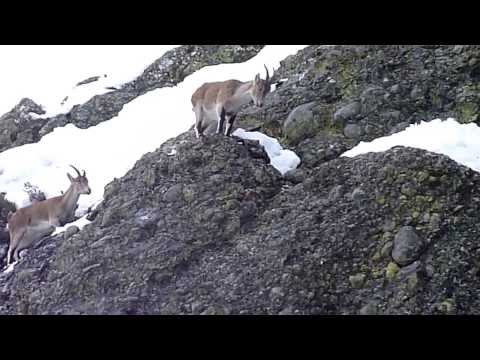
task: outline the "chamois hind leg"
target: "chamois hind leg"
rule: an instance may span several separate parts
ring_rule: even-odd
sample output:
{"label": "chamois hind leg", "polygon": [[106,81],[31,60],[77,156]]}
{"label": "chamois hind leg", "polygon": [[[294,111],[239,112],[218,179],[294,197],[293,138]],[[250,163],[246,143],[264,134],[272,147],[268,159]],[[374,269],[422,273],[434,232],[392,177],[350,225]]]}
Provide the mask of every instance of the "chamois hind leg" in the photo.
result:
{"label": "chamois hind leg", "polygon": [[31,229],[26,229],[23,234],[17,241],[17,243],[14,250],[13,251],[13,257],[14,261],[18,261],[20,260],[20,256],[19,255],[21,251],[29,246],[33,241],[32,239],[33,235]]}
{"label": "chamois hind leg", "polygon": [[55,230],[55,226],[48,223],[42,223],[33,227],[29,227],[26,231],[24,235],[19,242],[14,252],[14,258],[16,261],[19,260],[19,253],[23,250],[31,247],[34,242],[52,234]]}
{"label": "chamois hind leg", "polygon": [[13,246],[12,248],[14,241],[13,243],[13,238],[11,232],[10,233],[10,238],[9,247],[7,253],[6,263],[6,267],[8,267],[10,263],[12,254]]}
{"label": "chamois hind leg", "polygon": [[10,265],[12,259],[12,255],[15,258],[14,254],[18,246],[26,232],[25,228],[21,233],[14,235],[11,230],[10,233],[10,241],[9,248],[7,254],[7,261],[6,266]]}
{"label": "chamois hind leg", "polygon": [[196,119],[195,127],[195,131],[196,137],[197,139],[203,136],[203,132],[202,125],[204,116],[203,111],[200,105],[197,105],[194,110]]}

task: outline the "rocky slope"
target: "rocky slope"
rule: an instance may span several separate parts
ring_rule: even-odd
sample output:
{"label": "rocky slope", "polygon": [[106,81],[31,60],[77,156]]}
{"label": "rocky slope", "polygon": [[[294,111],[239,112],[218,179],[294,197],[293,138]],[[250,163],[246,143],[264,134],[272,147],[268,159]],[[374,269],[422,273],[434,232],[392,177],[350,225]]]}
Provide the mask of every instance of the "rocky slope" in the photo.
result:
{"label": "rocky slope", "polygon": [[275,73],[274,80],[289,79],[267,99],[263,109],[247,108],[238,118],[239,126],[262,126],[265,133],[283,138],[284,142],[293,146],[302,157],[304,166],[313,167],[324,161],[330,160],[362,141],[367,141],[402,130],[412,123],[440,118],[454,117],[463,123],[478,122],[480,91],[478,84],[480,73],[480,46],[445,46],[383,45],[357,46],[312,46],[305,49],[296,56],[291,56],[283,61],[281,68]]}
{"label": "rocky slope", "polygon": [[249,59],[255,55],[262,49],[264,45],[185,45],[169,51],[146,69],[139,77],[117,89],[104,94],[95,96],[85,103],[76,105],[67,113],[44,119],[32,118],[31,113],[40,115],[45,113],[40,106],[29,99],[24,99],[10,112],[0,118],[0,151],[29,143],[36,142],[43,136],[52,131],[56,127],[72,123],[81,128],[87,128],[93,126],[117,116],[125,104],[146,93],[157,88],[174,86],[189,75],[205,66],[223,63],[241,62]]}
{"label": "rocky slope", "polygon": [[[440,116],[465,114],[465,103],[478,101],[475,83],[478,47],[398,46],[359,46],[331,47],[313,46],[285,60],[274,78],[290,79],[268,98],[266,110],[244,110],[240,125],[261,125],[302,156],[302,167],[282,178],[270,164],[263,150],[256,143],[220,136],[207,137],[204,142],[197,141],[191,131],[161,145],[155,152],[144,155],[125,176],[110,183],[93,222],[78,232],[74,227],[63,235],[46,239],[29,252],[12,273],[0,274],[0,313],[45,314],[465,314],[479,314],[479,239],[480,175],[444,156],[413,148],[397,147],[383,153],[370,153],[350,159],[337,156],[361,140],[393,132],[420,118],[427,120]],[[476,121],[478,111],[468,112],[460,121]],[[438,102],[432,103],[432,94],[438,94]]]}

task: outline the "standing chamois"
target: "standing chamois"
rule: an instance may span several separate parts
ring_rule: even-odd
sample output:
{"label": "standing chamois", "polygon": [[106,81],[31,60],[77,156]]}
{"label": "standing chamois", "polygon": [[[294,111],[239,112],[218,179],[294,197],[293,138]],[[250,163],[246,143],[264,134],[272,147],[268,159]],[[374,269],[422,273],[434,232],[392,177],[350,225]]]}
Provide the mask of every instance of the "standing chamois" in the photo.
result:
{"label": "standing chamois", "polygon": [[265,96],[270,92],[270,77],[266,65],[266,80],[260,78],[258,73],[253,81],[245,82],[241,82],[237,80],[229,80],[222,82],[205,83],[193,93],[191,100],[196,118],[195,131],[197,139],[202,136],[205,129],[204,123],[210,121],[217,121],[217,135],[222,131],[225,120],[227,120],[225,135],[229,137],[238,111],[243,105],[247,104],[252,100],[257,107],[262,107]]}

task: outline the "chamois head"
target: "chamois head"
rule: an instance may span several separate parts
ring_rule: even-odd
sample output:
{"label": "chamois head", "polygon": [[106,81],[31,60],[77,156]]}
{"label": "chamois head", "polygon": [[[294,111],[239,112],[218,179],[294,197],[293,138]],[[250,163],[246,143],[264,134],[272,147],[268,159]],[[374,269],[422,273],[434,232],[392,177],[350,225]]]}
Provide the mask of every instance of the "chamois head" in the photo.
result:
{"label": "chamois head", "polygon": [[88,183],[88,179],[86,177],[86,173],[84,169],[83,174],[81,174],[73,165],[69,165],[77,172],[78,177],[74,178],[68,173],[67,174],[68,178],[70,181],[75,190],[78,194],[90,194],[91,190]]}
{"label": "chamois head", "polygon": [[260,74],[257,74],[253,82],[252,95],[253,100],[255,105],[259,107],[263,106],[264,99],[266,95],[270,92],[270,78],[268,70],[266,66],[264,64],[266,71],[266,79],[264,80],[260,78]]}

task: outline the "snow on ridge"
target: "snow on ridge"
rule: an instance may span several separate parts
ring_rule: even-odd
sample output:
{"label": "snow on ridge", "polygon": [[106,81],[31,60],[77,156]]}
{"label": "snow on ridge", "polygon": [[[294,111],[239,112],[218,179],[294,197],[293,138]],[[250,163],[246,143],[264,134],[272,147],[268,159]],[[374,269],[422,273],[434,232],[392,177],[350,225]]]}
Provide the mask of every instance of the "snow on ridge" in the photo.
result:
{"label": "snow on ridge", "polygon": [[[66,173],[71,170],[69,163],[86,172],[92,193],[88,195],[80,195],[76,216],[84,216],[89,208],[93,208],[103,200],[104,187],[114,179],[122,177],[144,154],[155,150],[165,141],[186,131],[193,125],[195,120],[190,101],[192,93],[204,82],[225,80],[234,78],[243,81],[252,80],[256,73],[264,71],[264,64],[271,69],[280,67],[280,61],[308,45],[266,45],[256,56],[245,62],[207,66],[193,73],[176,86],[156,89],[145,94],[129,102],[116,117],[92,127],[81,129],[72,124],[57,128],[41,138],[39,142],[8,149],[0,154],[0,191],[6,192],[6,199],[15,203],[20,208],[30,203],[27,193],[23,191],[25,181],[38,186],[48,198],[59,195],[70,186]],[[293,167],[296,161],[294,154],[282,149],[284,156],[273,156],[272,164],[283,172]],[[77,225],[80,229],[89,220],[79,219]],[[275,151],[274,141],[267,142],[267,147]],[[171,151],[170,155],[175,157],[175,152]]]}
{"label": "snow on ridge", "polygon": [[454,118],[449,118],[445,120],[437,119],[427,122],[423,121],[419,124],[413,124],[404,130],[394,134],[376,139],[371,142],[360,142],[357,146],[346,152],[341,156],[350,157],[370,152],[383,152],[395,146],[403,146],[417,148],[448,156],[453,160],[474,170],[480,172],[480,127],[473,123],[467,124],[458,123]]}
{"label": "snow on ridge", "polygon": [[[79,82],[97,74],[108,74],[108,79],[104,79],[105,87],[118,85],[131,81],[141,74],[146,68],[168,51],[181,45],[0,45],[1,56],[0,61],[0,91],[2,98],[0,105],[0,115],[9,111],[18,103],[21,98],[28,97],[45,108],[47,114],[42,116],[54,116],[60,113],[68,112],[70,108],[59,106],[63,99],[72,92],[73,86]],[[101,87],[93,86],[90,90],[90,98],[102,91]],[[85,89],[80,92],[79,101],[88,96]]]}
{"label": "snow on ridge", "polygon": [[241,128],[237,128],[232,134],[242,139],[257,140],[267,153],[270,159],[270,164],[283,175],[287,172],[297,168],[301,161],[299,157],[291,150],[285,149],[281,146],[277,139],[268,136],[258,131],[248,132]]}
{"label": "snow on ridge", "polygon": [[67,224],[61,227],[57,227],[55,231],[53,232],[51,236],[53,236],[61,233],[65,231],[68,227],[72,226],[76,226],[80,229],[84,227],[86,225],[90,223],[90,222],[87,218],[86,220],[87,215],[83,215],[82,217],[73,222]]}

